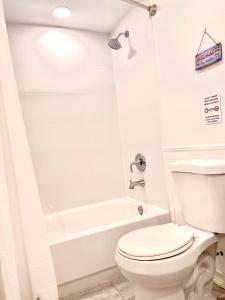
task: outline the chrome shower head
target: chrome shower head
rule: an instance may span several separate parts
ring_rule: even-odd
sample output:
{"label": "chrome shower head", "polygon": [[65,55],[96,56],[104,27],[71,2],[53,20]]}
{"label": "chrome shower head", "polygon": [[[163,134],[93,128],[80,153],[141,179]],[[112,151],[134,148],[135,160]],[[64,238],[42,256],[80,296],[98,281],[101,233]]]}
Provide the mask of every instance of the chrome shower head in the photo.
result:
{"label": "chrome shower head", "polygon": [[116,50],[120,50],[118,49],[122,48],[122,46],[119,40],[119,38],[122,36],[126,36],[124,37],[129,38],[129,31],[125,31],[124,33],[120,33],[116,36],[118,37],[113,38],[108,41],[108,45],[111,49]]}
{"label": "chrome shower head", "polygon": [[114,50],[120,50],[118,49],[122,48],[122,46],[118,39],[116,38],[112,38],[114,39],[110,39],[108,43],[109,47]]}

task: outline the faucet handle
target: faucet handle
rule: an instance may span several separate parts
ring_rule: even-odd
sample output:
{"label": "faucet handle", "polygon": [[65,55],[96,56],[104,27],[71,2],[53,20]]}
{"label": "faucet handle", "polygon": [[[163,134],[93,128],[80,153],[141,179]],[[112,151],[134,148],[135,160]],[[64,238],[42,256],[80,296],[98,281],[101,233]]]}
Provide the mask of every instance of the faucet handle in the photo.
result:
{"label": "faucet handle", "polygon": [[133,166],[136,165],[136,167],[139,163],[140,165],[140,161],[136,162],[137,161],[134,161],[130,163],[130,172],[133,173]]}
{"label": "faucet handle", "polygon": [[139,153],[138,153],[135,158],[135,161],[131,162],[130,165],[130,170],[132,174],[133,172],[133,166],[135,165],[140,172],[144,172],[144,171],[146,168],[146,160],[143,154]]}

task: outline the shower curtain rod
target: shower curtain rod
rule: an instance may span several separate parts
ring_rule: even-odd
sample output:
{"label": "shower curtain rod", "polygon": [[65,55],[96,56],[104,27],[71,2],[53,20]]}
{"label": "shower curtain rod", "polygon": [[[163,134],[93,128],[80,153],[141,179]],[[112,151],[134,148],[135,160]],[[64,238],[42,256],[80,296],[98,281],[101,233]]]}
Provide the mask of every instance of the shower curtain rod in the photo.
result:
{"label": "shower curtain rod", "polygon": [[139,1],[131,0],[121,0],[128,3],[129,3],[133,5],[138,6],[149,11],[150,16],[154,16],[156,14],[157,10],[157,5],[153,4],[155,5],[148,6],[138,2]]}

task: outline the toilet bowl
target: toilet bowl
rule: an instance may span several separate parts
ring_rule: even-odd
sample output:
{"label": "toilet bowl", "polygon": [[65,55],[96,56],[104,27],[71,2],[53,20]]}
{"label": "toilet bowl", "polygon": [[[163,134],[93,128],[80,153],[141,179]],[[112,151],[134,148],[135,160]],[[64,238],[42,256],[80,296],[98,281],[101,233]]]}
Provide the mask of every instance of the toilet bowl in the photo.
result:
{"label": "toilet bowl", "polygon": [[[136,285],[136,300],[154,300],[158,299],[163,300],[181,300],[185,299],[196,300],[204,299],[211,300],[215,299],[211,294],[211,284],[215,270],[215,264],[216,246],[218,238],[216,234],[198,229],[187,225],[179,226],[172,223],[143,228],[129,233],[124,236],[119,240],[116,253],[116,261],[124,276]],[[188,289],[188,297],[184,295]],[[198,286],[201,286],[198,291]]]}

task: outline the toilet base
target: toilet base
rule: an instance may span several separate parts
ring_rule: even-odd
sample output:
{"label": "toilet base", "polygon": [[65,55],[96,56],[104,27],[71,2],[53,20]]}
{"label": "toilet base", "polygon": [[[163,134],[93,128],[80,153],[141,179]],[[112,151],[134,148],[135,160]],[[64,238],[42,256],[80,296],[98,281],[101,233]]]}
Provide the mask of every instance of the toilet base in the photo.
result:
{"label": "toilet base", "polygon": [[[184,280],[181,281],[177,280],[178,276],[174,277],[174,285],[169,284],[169,279],[166,285],[164,277],[163,281],[161,277],[162,284],[156,284],[151,280],[141,280],[139,276],[139,282],[136,281],[136,295],[135,300],[216,300],[212,293],[212,284],[216,266],[215,261],[216,255],[217,243],[215,243],[210,246],[199,256],[197,261],[191,273],[186,272],[187,276]],[[134,282],[135,282],[133,274],[122,270],[125,277],[129,278]]]}
{"label": "toilet base", "polygon": [[163,289],[159,289],[153,290],[155,289],[149,289],[139,285],[137,286],[136,287],[136,295],[135,300],[159,300],[157,299],[164,300],[185,300],[184,292],[183,291],[180,286],[178,287],[169,288]]}
{"label": "toilet base", "polygon": [[216,298],[212,293],[212,284],[215,273],[216,267],[216,263],[215,263],[217,248],[217,243],[216,243],[206,249],[200,256],[198,259],[195,269],[197,276],[196,280],[185,290],[185,299],[190,300],[200,300],[198,299],[207,300],[216,300]]}

